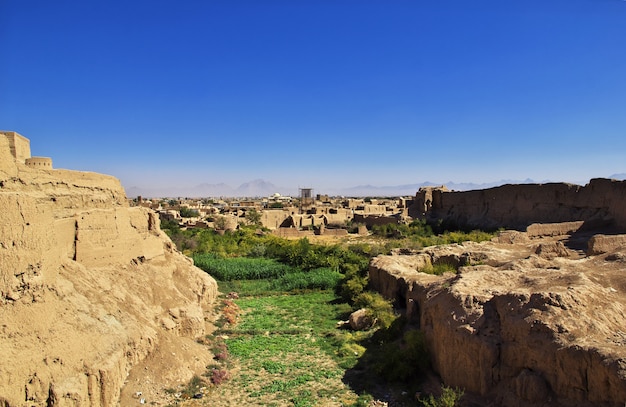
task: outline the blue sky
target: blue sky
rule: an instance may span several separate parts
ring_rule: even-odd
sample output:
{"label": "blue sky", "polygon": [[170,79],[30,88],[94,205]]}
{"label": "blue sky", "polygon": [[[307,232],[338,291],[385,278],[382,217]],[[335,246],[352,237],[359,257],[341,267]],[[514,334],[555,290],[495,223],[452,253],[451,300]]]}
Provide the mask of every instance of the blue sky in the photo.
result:
{"label": "blue sky", "polygon": [[423,182],[490,182],[502,179],[581,182],[626,171],[626,0],[426,1],[225,0],[221,1],[54,1],[0,0],[0,129],[16,131],[31,139],[32,155],[52,156],[55,167],[102,172],[119,177],[125,187],[182,186],[222,182],[235,186],[259,177],[280,186],[312,186],[317,191],[363,184],[396,185]]}

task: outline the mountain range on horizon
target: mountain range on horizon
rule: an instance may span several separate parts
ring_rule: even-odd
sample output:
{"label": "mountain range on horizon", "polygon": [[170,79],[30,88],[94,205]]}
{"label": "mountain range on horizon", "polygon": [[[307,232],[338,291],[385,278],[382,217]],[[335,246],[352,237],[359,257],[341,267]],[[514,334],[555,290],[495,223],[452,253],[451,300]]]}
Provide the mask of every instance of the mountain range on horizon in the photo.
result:
{"label": "mountain range on horizon", "polygon": [[[127,196],[131,198],[139,196],[148,198],[169,197],[187,197],[191,198],[210,197],[266,197],[278,193],[285,196],[299,196],[299,189],[291,187],[281,187],[262,179],[256,179],[244,183],[235,188],[224,183],[203,183],[190,187],[168,187],[170,186],[148,188],[138,187],[132,187],[126,188]],[[473,183],[469,182],[459,183],[451,181],[443,184],[426,181],[419,183],[398,185],[378,186],[367,184],[344,188],[313,189],[315,194],[323,194],[333,196],[350,196],[354,197],[375,196],[413,196],[421,187],[445,185],[450,190],[462,191],[484,189],[507,184],[521,184],[559,182],[547,180],[539,181],[527,180],[503,180],[487,183]],[[621,180],[626,180],[626,172],[612,175],[606,178]]]}

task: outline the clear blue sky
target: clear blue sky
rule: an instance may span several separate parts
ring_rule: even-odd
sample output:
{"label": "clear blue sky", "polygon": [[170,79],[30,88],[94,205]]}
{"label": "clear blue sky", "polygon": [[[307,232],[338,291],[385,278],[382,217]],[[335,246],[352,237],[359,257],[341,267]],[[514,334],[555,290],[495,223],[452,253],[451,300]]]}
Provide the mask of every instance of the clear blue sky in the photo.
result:
{"label": "clear blue sky", "polygon": [[421,1],[315,0],[131,1],[0,0],[0,129],[16,131],[31,139],[32,155],[52,156],[55,167],[103,172],[120,178],[124,186],[187,185],[224,182],[233,186],[259,177],[280,186],[310,186],[321,193],[327,188],[364,184],[395,185],[426,181],[489,182],[504,179],[585,182],[590,178],[626,172],[626,0]]}

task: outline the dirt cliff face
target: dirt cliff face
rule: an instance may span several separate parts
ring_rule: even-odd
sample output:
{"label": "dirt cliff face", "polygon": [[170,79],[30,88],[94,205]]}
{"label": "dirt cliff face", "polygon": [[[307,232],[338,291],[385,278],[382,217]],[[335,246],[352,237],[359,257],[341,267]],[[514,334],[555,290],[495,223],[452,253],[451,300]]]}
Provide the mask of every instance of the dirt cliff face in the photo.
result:
{"label": "dirt cliff face", "polygon": [[452,191],[439,187],[435,188],[427,187],[419,190],[408,213],[413,217],[425,218],[434,221],[442,221],[461,226],[484,229],[501,227],[520,230],[524,230],[528,225],[535,223],[584,221],[593,227],[601,225],[615,232],[626,233],[626,207],[623,203],[626,199],[626,181],[603,179],[592,179],[586,186],[562,183],[505,185],[482,190],[464,191]]}
{"label": "dirt cliff face", "polygon": [[186,380],[205,367],[211,356],[193,340],[210,329],[205,317],[218,293],[215,281],[205,273],[194,267],[189,259],[177,252],[169,239],[160,229],[158,217],[149,210],[128,206],[123,188],[115,178],[98,174],[59,170],[36,170],[15,161],[4,138],[0,137],[0,352],[0,406],[116,406],[124,393],[136,390],[124,386],[132,370],[167,347],[169,355],[180,348],[180,354],[194,352],[194,358],[179,359],[171,356],[167,359],[171,382]]}
{"label": "dirt cliff face", "polygon": [[[406,309],[407,317],[419,326],[425,334],[431,351],[433,366],[447,385],[460,387],[501,406],[623,406],[626,401],[626,247],[605,246],[609,252],[588,256],[581,250],[572,250],[580,245],[573,236],[552,236],[560,230],[570,230],[576,226],[571,223],[565,225],[533,226],[533,234],[522,232],[506,232],[492,242],[426,248],[419,252],[376,257],[370,265],[370,281],[377,290]],[[423,266],[440,262],[456,265],[458,272],[436,276],[417,272]]]}

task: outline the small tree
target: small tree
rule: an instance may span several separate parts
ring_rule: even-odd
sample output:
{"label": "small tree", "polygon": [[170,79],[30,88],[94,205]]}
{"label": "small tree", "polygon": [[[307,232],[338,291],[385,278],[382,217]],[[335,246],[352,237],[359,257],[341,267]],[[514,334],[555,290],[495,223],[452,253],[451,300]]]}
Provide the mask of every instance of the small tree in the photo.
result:
{"label": "small tree", "polygon": [[217,230],[225,230],[226,228],[227,222],[226,217],[222,216],[219,216],[215,218],[214,223],[214,228]]}
{"label": "small tree", "polygon": [[245,218],[250,224],[255,225],[260,225],[261,223],[261,213],[260,213],[255,209],[251,209],[246,211]]}
{"label": "small tree", "polygon": [[199,212],[197,210],[188,208],[186,207],[181,207],[179,213],[180,211],[180,216],[184,218],[198,217],[199,216]]}

